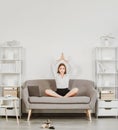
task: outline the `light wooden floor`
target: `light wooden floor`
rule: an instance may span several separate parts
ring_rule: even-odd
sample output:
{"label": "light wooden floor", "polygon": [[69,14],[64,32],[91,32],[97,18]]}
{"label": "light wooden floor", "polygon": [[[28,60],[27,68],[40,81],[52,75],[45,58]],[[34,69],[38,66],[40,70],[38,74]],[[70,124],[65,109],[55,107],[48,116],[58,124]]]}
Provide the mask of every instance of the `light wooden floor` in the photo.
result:
{"label": "light wooden floor", "polygon": [[[60,118],[56,117],[51,117],[51,119],[50,119],[53,123],[54,127],[55,125],[55,130],[117,130],[118,128],[118,119],[116,118],[97,118],[93,117],[92,120],[92,122],[89,121],[85,118],[77,117],[79,118],[75,117],[58,117]],[[9,118],[9,119],[7,122],[4,117],[0,117],[0,130],[47,130],[49,129],[45,129],[41,128],[41,123],[42,125],[43,121],[47,121],[45,120],[49,118],[45,118],[47,117],[44,118],[40,117],[42,118],[37,118],[35,119],[36,118],[30,119],[32,120],[28,123],[24,117],[24,119],[20,119],[20,123],[19,126],[17,125],[16,120],[15,118]]]}

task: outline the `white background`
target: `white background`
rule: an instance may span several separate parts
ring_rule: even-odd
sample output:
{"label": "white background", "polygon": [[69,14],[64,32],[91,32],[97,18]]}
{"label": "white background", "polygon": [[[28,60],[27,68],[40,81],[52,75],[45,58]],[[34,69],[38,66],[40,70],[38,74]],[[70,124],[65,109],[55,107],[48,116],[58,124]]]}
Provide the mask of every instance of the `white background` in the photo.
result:
{"label": "white background", "polygon": [[63,51],[66,59],[70,60],[73,69],[73,73],[72,78],[87,79],[94,79],[93,55],[93,51],[94,47],[98,45],[100,36],[112,33],[116,38],[115,44],[117,43],[118,33],[118,0],[0,0],[0,42],[15,40],[20,41],[25,50],[24,78],[24,80],[28,79],[53,78],[50,65],[54,60],[58,59]]}

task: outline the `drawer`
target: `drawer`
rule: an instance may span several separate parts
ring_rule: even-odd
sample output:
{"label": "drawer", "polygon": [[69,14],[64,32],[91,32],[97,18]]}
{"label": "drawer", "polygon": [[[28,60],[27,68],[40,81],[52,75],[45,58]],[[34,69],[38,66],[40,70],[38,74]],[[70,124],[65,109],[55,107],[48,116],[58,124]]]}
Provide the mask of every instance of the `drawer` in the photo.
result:
{"label": "drawer", "polygon": [[[10,116],[16,116],[15,109],[13,108],[11,109],[7,109],[7,115]],[[5,108],[0,108],[0,116],[5,116]],[[20,109],[18,107],[17,110],[18,116],[20,116]]]}
{"label": "drawer", "polygon": [[[14,107],[14,101],[10,100],[4,100],[3,99],[2,104],[7,105],[11,107]],[[16,106],[19,107],[20,105],[19,106],[20,100],[17,100],[16,102]]]}
{"label": "drawer", "polygon": [[99,100],[98,103],[98,108],[118,108],[118,101],[112,100]]}
{"label": "drawer", "polygon": [[100,116],[117,116],[118,112],[118,110],[114,108],[101,108],[103,109],[98,109],[98,111],[97,115]]}

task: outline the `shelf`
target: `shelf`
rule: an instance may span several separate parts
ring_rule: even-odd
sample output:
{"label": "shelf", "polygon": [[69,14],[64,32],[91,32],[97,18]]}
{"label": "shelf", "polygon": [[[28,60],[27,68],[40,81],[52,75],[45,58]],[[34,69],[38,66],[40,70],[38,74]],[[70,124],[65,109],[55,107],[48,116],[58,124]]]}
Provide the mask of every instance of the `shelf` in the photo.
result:
{"label": "shelf", "polygon": [[108,75],[106,74],[111,75],[114,74],[112,75],[117,74],[118,74],[117,72],[97,72],[98,75],[101,75],[99,74],[104,75]]}
{"label": "shelf", "polygon": [[0,59],[0,62],[9,61],[23,61],[20,59]]}
{"label": "shelf", "polygon": [[96,86],[98,94],[97,111],[97,115],[100,116],[118,116],[118,47],[108,46],[110,47],[104,46],[105,47],[100,46],[102,47],[96,47],[95,50],[95,78]]}
{"label": "shelf", "polygon": [[105,100],[98,98],[98,101],[107,101],[105,102],[109,101],[107,102],[112,101],[118,101],[118,99],[106,100]]}
{"label": "shelf", "polygon": [[102,85],[97,85],[98,88],[118,88],[114,85],[106,85],[108,86]]}
{"label": "shelf", "polygon": [[103,62],[118,62],[118,60],[108,59],[110,60],[106,59],[96,59],[96,61]]}
{"label": "shelf", "polygon": [[3,75],[7,74],[11,74],[9,75],[14,74],[20,74],[20,72],[0,72],[0,74],[5,74]]}
{"label": "shelf", "polygon": [[[14,41],[8,41],[4,43],[0,46],[0,97],[1,111],[0,116],[5,114],[5,107],[9,107],[10,109],[6,110],[9,112],[7,114],[11,116],[15,116],[15,111],[14,111],[15,106],[10,104],[9,103],[14,100],[15,100],[16,98],[17,102],[18,115],[21,115],[21,89],[22,77],[22,73],[23,51],[23,47],[18,44],[16,44],[20,42]],[[3,102],[1,102],[5,100],[7,101]],[[10,96],[11,94],[11,98]],[[13,96],[15,97],[12,97]]]}
{"label": "shelf", "polygon": [[17,88],[21,86],[17,84],[15,85],[2,85],[1,83],[0,87],[3,87],[8,88],[6,87],[11,88],[12,87],[13,88]]}
{"label": "shelf", "polygon": [[116,46],[100,46],[96,47],[96,49],[117,49],[118,47]]}
{"label": "shelf", "polygon": [[0,48],[24,48],[21,46],[0,46]]}

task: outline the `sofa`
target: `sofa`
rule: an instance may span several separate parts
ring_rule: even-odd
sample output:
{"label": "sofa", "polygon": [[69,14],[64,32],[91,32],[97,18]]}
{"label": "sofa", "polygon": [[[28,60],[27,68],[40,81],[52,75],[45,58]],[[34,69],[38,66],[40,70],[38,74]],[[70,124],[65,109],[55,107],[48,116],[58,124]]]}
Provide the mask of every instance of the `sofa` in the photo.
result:
{"label": "sofa", "polygon": [[51,89],[55,91],[56,89],[56,84],[54,79],[41,79],[37,80],[28,80],[23,84],[22,91],[22,98],[24,105],[25,103],[25,108],[28,112],[27,122],[28,120],[29,122],[32,111],[32,110],[39,109],[39,110],[44,109],[65,109],[65,110],[69,109],[84,110],[86,113],[88,119],[91,120],[91,109],[92,111],[95,107],[97,97],[97,93],[96,91],[94,82],[89,80],[77,79],[71,79],[69,82],[69,87],[70,89],[76,87],[80,90],[79,91],[77,95],[73,97],[63,98],[65,97],[60,98],[52,97],[46,95],[45,92],[46,89]]}

